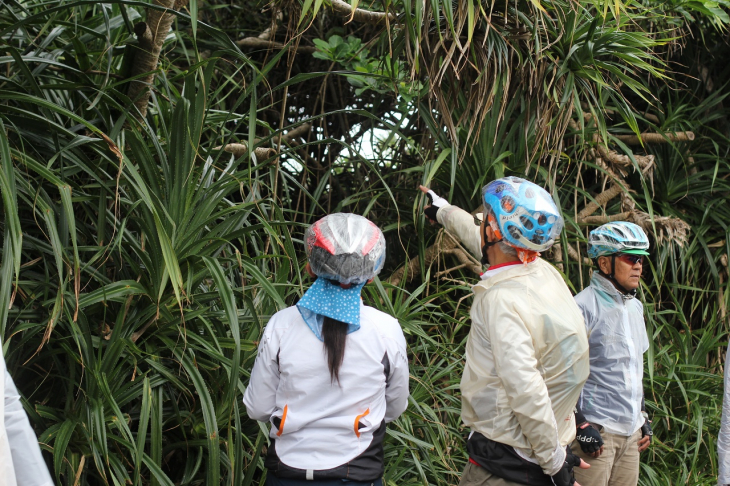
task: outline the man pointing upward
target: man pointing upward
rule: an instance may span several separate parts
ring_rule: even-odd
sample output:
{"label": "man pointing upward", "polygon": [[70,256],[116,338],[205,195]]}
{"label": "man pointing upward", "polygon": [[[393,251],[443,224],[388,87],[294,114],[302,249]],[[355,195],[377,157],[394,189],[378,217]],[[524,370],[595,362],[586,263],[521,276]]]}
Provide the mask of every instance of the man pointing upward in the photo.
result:
{"label": "man pointing upward", "polygon": [[506,486],[519,484],[571,486],[574,482],[572,467],[588,468],[587,464],[571,452],[568,446],[575,437],[574,407],[589,371],[587,338],[583,318],[560,274],[548,263],[540,258],[540,253],[550,248],[562,230],[563,220],[549,193],[535,184],[516,177],[507,177],[491,182],[482,189],[483,218],[478,219],[421,186],[421,190],[429,196],[431,203],[424,211],[428,218],[441,224],[489,267],[474,288],[474,301],[471,308],[471,328],[466,347],[466,362],[461,382],[462,402],[462,420],[471,430],[467,445],[469,460],[461,479],[461,486]]}

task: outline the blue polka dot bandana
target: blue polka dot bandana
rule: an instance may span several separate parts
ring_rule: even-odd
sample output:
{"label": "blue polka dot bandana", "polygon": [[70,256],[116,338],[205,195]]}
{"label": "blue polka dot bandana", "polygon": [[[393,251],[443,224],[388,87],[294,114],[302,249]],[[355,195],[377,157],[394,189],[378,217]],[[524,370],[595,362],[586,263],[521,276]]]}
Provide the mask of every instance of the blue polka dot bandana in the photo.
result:
{"label": "blue polka dot bandana", "polygon": [[323,340],[321,332],[324,317],[326,316],[348,324],[348,334],[360,329],[360,321],[361,301],[360,296],[364,283],[345,289],[324,278],[318,278],[297,303],[297,307],[303,319],[319,340]]}

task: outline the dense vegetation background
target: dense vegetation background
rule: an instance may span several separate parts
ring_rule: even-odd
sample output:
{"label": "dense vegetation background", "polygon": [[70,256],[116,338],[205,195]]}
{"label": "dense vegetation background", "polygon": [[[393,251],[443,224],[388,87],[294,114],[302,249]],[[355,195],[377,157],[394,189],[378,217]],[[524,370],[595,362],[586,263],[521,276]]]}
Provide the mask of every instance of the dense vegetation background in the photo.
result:
{"label": "dense vegetation background", "polygon": [[363,295],[368,303],[397,316],[407,334],[411,362],[410,409],[388,430],[385,480],[389,485],[456,484],[466,459],[458,386],[469,323],[470,285],[476,282],[478,266],[449,235],[423,222],[418,184],[427,184],[469,211],[479,207],[479,187],[498,176],[519,174],[546,187],[561,204],[567,223],[559,244],[543,257],[557,264],[576,293],[587,284],[591,269],[584,250],[588,230],[610,219],[634,220],[651,234],[653,256],[640,291],[652,344],[646,356],[645,392],[656,435],[651,449],[642,456],[641,485],[714,484],[727,330],[730,170],[728,21],[730,2],[705,0],[391,1],[292,0],[276,1],[0,0],[0,173],[2,249],[0,289],[0,332],[5,356],[58,483],[65,485],[258,484],[265,473],[260,453],[268,440],[265,427],[248,419],[241,401],[261,333],[270,315],[296,301],[308,284],[300,238],[305,226],[330,211],[361,213],[382,226],[388,241],[387,268]]}

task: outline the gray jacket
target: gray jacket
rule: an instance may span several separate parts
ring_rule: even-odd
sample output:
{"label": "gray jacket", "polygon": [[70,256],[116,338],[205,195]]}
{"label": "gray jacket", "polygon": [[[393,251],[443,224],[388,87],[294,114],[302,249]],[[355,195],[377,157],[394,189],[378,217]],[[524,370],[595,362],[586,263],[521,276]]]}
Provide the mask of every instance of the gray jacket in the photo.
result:
{"label": "gray jacket", "polygon": [[644,320],[642,303],[634,297],[621,294],[608,279],[594,271],[590,286],[574,297],[583,314],[589,339],[590,357],[590,374],[579,399],[579,406],[588,421],[602,425],[607,432],[629,437],[643,425],[644,419],[641,413],[641,403],[643,395],[643,353],[648,350],[649,343]]}

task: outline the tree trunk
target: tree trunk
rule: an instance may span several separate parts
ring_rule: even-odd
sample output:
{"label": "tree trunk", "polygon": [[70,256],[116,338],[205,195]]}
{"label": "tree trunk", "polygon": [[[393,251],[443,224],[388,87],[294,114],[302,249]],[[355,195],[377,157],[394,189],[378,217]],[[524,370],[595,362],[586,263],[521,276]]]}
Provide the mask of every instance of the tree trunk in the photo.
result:
{"label": "tree trunk", "polygon": [[[135,55],[131,73],[131,78],[140,77],[130,82],[128,93],[129,98],[133,101],[139,112],[138,116],[141,120],[146,116],[151,87],[154,79],[162,47],[175,17],[173,13],[149,8],[147,12],[147,21],[136,24],[134,28],[139,44],[139,48]],[[163,7],[168,10],[177,10],[186,4],[188,0],[154,0],[154,4]]]}

